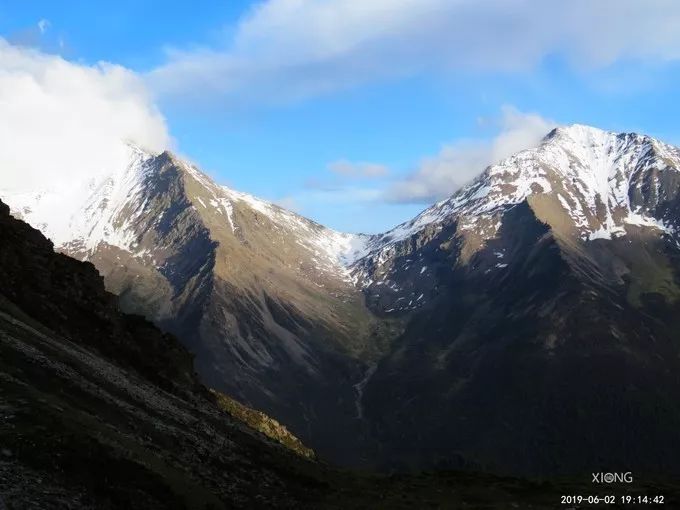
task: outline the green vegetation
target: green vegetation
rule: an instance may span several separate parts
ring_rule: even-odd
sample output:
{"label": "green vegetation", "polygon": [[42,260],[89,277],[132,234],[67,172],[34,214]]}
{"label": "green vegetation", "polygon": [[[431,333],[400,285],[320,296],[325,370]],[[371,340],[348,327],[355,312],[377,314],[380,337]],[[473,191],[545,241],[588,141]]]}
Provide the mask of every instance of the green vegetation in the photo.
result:
{"label": "green vegetation", "polygon": [[311,459],[315,457],[314,451],[306,447],[299,439],[293,435],[280,423],[261,412],[248,407],[228,396],[215,390],[211,390],[215,396],[218,406],[235,418],[241,421],[253,429],[260,432],[271,439],[280,443],[300,456]]}

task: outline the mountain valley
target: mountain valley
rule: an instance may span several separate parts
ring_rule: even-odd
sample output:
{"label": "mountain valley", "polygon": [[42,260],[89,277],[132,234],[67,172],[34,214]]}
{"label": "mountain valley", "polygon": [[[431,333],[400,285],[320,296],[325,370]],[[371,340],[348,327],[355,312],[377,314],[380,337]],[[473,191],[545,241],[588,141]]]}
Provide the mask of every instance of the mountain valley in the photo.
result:
{"label": "mountain valley", "polygon": [[614,133],[576,125],[554,129],[536,148],[525,150],[484,170],[477,179],[408,222],[380,235],[345,234],[332,230],[278,206],[216,184],[194,166],[169,153],[153,154],[131,145],[129,165],[111,176],[63,189],[41,190],[19,195],[0,192],[15,214],[42,231],[62,253],[93,263],[124,311],[141,314],[178,338],[193,355],[201,382],[279,420],[322,458],[338,464],[387,470],[464,469],[538,476],[571,475],[624,465],[646,474],[680,473],[677,430],[680,425],[680,238],[680,150],[643,135]]}
{"label": "mountain valley", "polygon": [[[314,459],[314,454],[277,422],[201,385],[193,371],[191,356],[177,341],[140,317],[120,313],[117,297],[105,291],[102,279],[93,266],[53,252],[53,245],[35,229],[9,216],[9,208],[0,202],[0,441],[0,506],[10,509],[187,509],[191,510],[273,508],[328,510],[364,509],[455,508],[546,508],[558,500],[557,494],[583,491],[586,484],[583,480],[536,481],[477,473],[445,472],[387,476],[356,471],[342,471]],[[670,482],[636,483],[629,493],[639,495],[657,491],[676,499],[680,493]]]}

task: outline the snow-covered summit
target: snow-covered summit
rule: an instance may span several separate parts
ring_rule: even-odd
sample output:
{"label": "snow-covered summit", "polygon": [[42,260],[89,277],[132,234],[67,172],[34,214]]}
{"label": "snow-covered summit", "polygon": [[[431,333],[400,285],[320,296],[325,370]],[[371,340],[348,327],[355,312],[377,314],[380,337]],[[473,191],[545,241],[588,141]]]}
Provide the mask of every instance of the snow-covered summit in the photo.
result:
{"label": "snow-covered summit", "polygon": [[96,176],[80,182],[68,182],[48,188],[25,193],[15,193],[0,189],[0,195],[10,206],[14,213],[41,230],[58,248],[76,242],[81,250],[90,251],[102,242],[130,251],[135,240],[129,224],[143,211],[143,204],[135,200],[142,195],[144,178],[150,169],[148,163],[156,156],[133,144],[126,144],[127,156],[127,164],[109,173]]}
{"label": "snow-covered summit", "polygon": [[661,198],[657,193],[660,180],[664,171],[680,175],[680,150],[649,137],[631,133],[619,134],[584,125],[576,124],[557,128],[547,134],[538,147],[522,151],[486,169],[472,182],[447,199],[435,204],[408,222],[402,224],[373,240],[374,250],[406,239],[429,226],[435,226],[454,216],[463,229],[474,229],[484,225],[483,237],[493,237],[500,224],[500,218],[507,209],[523,201],[533,194],[554,194],[573,221],[581,238],[590,239],[623,235],[627,224],[645,225],[668,230],[673,226],[656,216],[654,210]]}
{"label": "snow-covered summit", "polygon": [[138,222],[145,215],[163,213],[148,210],[151,196],[159,178],[161,167],[168,164],[182,172],[196,184],[187,198],[200,213],[212,212],[223,224],[224,229],[234,235],[243,235],[244,211],[250,211],[269,221],[280,232],[311,253],[319,266],[350,279],[347,267],[366,252],[367,236],[336,232],[278,205],[216,183],[194,165],[170,152],[155,154],[131,143],[126,143],[127,163],[111,172],[79,182],[66,183],[62,186],[35,190],[28,193],[16,193],[0,189],[0,195],[10,206],[15,214],[43,231],[53,242],[58,249],[81,253],[85,258],[103,244],[116,247],[136,256],[146,252],[138,243],[150,221]]}
{"label": "snow-covered summit", "polygon": [[547,134],[537,147],[522,151],[485,169],[476,179],[449,198],[433,205],[414,218],[380,235],[368,236],[337,232],[273,203],[217,184],[192,164],[170,153],[156,154],[127,143],[128,163],[114,171],[79,183],[65,183],[61,188],[37,189],[29,193],[10,193],[0,188],[0,195],[18,215],[43,231],[59,247],[76,247],[83,253],[93,252],[102,242],[134,254],[140,251],[137,242],[144,233],[139,231],[138,219],[147,213],[148,198],[160,167],[169,162],[192,179],[200,189],[188,198],[200,213],[213,213],[235,237],[243,234],[244,209],[270,222],[272,228],[309,252],[318,266],[348,277],[350,269],[365,257],[387,257],[390,247],[428,228],[438,230],[455,220],[459,231],[472,231],[483,240],[493,238],[500,227],[503,213],[533,195],[549,195],[572,221],[574,234],[584,240],[624,236],[629,226],[645,226],[673,234],[678,227],[677,220],[664,206],[669,197],[665,195],[680,181],[680,150],[649,137],[636,134],[619,134],[577,124],[558,128]]}

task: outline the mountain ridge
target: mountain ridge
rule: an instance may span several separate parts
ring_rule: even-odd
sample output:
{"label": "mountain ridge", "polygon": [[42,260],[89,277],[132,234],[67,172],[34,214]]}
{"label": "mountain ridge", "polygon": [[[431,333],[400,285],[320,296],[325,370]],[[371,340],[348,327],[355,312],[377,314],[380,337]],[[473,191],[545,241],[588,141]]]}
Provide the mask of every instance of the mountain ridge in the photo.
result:
{"label": "mountain ridge", "polygon": [[[672,169],[680,169],[680,151],[649,137],[633,134],[619,134],[577,124],[569,127],[556,128],[547,135],[538,147],[524,150],[488,167],[475,179],[448,198],[431,206],[414,218],[379,236],[366,256],[355,265],[354,272],[364,288],[389,282],[389,265],[395,254],[412,243],[415,237],[424,232],[423,238],[431,237],[456,222],[456,236],[462,243],[461,260],[468,260],[498,233],[503,215],[512,207],[526,200],[531,202],[541,218],[557,231],[565,242],[576,242],[625,235],[628,227],[650,228],[675,237],[676,225],[667,225],[653,216],[652,203],[645,204],[642,187],[650,185],[648,173],[649,153],[656,151],[665,159],[669,159],[670,186],[674,187],[680,174]],[[413,260],[405,267],[419,271],[427,279],[427,267]],[[634,211],[628,198],[629,178],[636,198],[639,202]],[[587,154],[594,148],[602,149],[593,158]],[[408,300],[417,300],[421,293],[410,293]],[[600,177],[590,169],[599,164]],[[498,252],[498,264],[502,265],[502,253]]]}
{"label": "mountain ridge", "polygon": [[[614,133],[578,125],[552,130],[538,147],[522,151],[490,167],[452,196],[384,234],[365,236],[338,233],[260,199],[219,186],[191,165],[166,152],[139,162],[130,200],[113,209],[123,215],[85,232],[102,232],[115,243],[101,243],[92,251],[86,241],[62,245],[70,254],[93,261],[126,308],[140,312],[180,338],[195,355],[202,381],[274,416],[323,457],[342,464],[396,469],[427,466],[478,467],[502,472],[573,473],[616,451],[612,442],[587,429],[588,423],[575,414],[553,423],[561,414],[598,408],[598,400],[587,392],[586,381],[603,385],[612,402],[600,412],[598,425],[615,427],[615,441],[632,441],[619,422],[636,431],[654,430],[659,438],[673,439],[629,409],[633,398],[658,411],[676,416],[680,390],[672,375],[678,346],[672,341],[680,288],[676,227],[680,219],[680,151],[646,136]],[[661,442],[648,439],[648,453],[637,457],[640,469],[677,468],[660,449]],[[509,392],[515,408],[506,409],[488,388]],[[550,390],[564,398],[565,412],[544,403]],[[90,202],[90,211],[111,211],[106,195]],[[30,220],[35,211],[16,201],[13,208]],[[528,459],[531,441],[545,448],[545,454]],[[614,370],[612,381],[585,370]],[[515,435],[506,439],[497,425],[505,421]],[[567,436],[576,441],[572,452],[561,448]],[[448,437],[445,424],[451,424],[460,437]],[[634,396],[619,392],[618,387],[637,388]],[[488,424],[476,407],[497,418]],[[554,379],[546,367],[552,366],[564,379]],[[566,458],[562,467],[554,465],[555,454]],[[526,377],[512,369],[524,366]],[[536,424],[522,421],[532,414]]]}
{"label": "mountain ridge", "polygon": [[[9,215],[9,208],[0,200],[0,376],[2,391],[0,431],[0,504],[12,508],[64,509],[121,508],[129,509],[284,508],[296,509],[409,508],[425,503],[430,506],[480,506],[504,509],[508,501],[520,502],[527,508],[541,508],[561,490],[526,480],[481,474],[447,473],[392,477],[338,470],[305,458],[314,455],[275,421],[222,395],[214,395],[198,383],[191,369],[191,356],[178,342],[139,317],[126,316],[116,308],[116,298],[104,290],[102,279],[90,262],[80,262],[53,251],[53,245],[38,231]],[[678,490],[667,484],[664,495],[675,495]],[[565,490],[579,481],[562,483]]]}
{"label": "mountain ridge", "polygon": [[[60,227],[73,223],[76,239],[58,239],[59,248],[72,256],[93,262],[104,275],[107,288],[120,296],[123,309],[143,314],[167,331],[175,333],[196,356],[197,367],[205,383],[276,417],[308,441],[310,421],[323,414],[329,422],[345,422],[349,428],[356,427],[353,383],[363,371],[363,357],[376,357],[378,348],[368,338],[385,327],[364,308],[362,293],[353,285],[345,264],[361,244],[362,237],[338,233],[279,207],[215,184],[198,170],[167,152],[154,156],[134,152],[130,165],[116,176],[91,187],[95,194],[75,206],[75,221],[62,221]],[[14,210],[26,220],[42,226],[56,210],[23,204],[11,200]],[[310,392],[307,397],[291,400],[281,395],[282,386],[289,393]],[[326,432],[325,445],[332,443],[332,432],[320,423],[315,427]],[[101,242],[93,243],[91,233],[103,235]],[[339,444],[331,449],[348,451]]]}

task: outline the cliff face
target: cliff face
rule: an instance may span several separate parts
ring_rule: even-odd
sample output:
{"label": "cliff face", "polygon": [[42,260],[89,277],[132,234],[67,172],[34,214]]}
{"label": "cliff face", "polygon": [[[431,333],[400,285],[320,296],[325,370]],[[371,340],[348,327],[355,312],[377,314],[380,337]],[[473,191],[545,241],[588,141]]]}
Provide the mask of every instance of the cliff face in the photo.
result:
{"label": "cliff face", "polygon": [[150,323],[139,316],[126,315],[119,311],[117,297],[105,290],[103,279],[91,263],[77,261],[65,255],[54,253],[52,244],[38,231],[10,216],[8,207],[0,201],[0,287],[3,300],[13,305],[51,331],[85,347],[94,348],[108,358],[132,368],[145,377],[171,391],[190,391],[196,387],[191,355],[174,339],[162,333]]}

